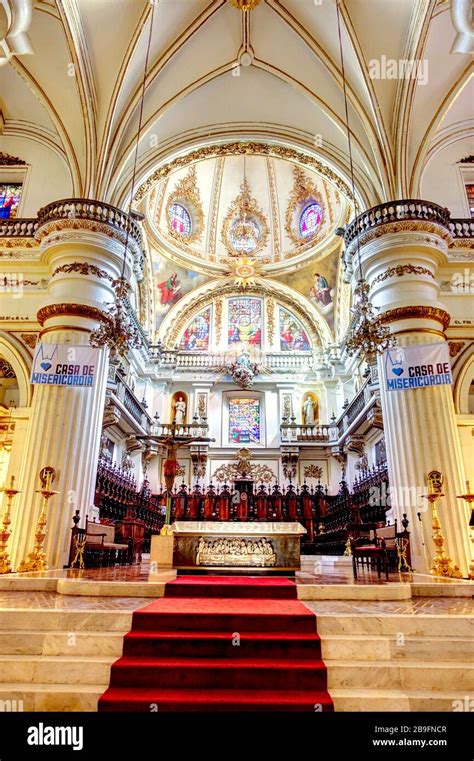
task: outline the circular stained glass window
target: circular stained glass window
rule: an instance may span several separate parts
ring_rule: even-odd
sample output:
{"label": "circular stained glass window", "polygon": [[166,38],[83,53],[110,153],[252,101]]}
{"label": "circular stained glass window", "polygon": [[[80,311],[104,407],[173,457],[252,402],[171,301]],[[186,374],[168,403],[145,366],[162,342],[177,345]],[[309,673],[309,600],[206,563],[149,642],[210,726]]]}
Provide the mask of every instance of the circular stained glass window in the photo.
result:
{"label": "circular stained glass window", "polygon": [[320,205],[316,202],[312,202],[304,209],[300,217],[299,227],[300,235],[304,238],[312,237],[316,232],[322,220],[322,210]]}
{"label": "circular stained glass window", "polygon": [[191,234],[191,218],[186,208],[182,204],[176,203],[172,203],[169,209],[169,222],[172,229],[180,236],[187,237]]}
{"label": "circular stained glass window", "polygon": [[231,224],[229,232],[229,243],[231,248],[236,252],[244,254],[248,254],[254,251],[257,247],[261,237],[261,232],[260,227],[255,219],[251,217],[239,217]]}

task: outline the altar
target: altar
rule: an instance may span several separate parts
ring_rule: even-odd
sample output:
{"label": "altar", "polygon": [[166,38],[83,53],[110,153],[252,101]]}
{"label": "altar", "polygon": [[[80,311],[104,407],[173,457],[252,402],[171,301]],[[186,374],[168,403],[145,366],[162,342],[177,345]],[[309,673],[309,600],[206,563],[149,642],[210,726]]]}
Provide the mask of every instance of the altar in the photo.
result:
{"label": "altar", "polygon": [[[229,573],[287,573],[291,574],[300,569],[300,538],[306,533],[306,529],[298,522],[227,522],[205,521],[176,521],[171,527],[173,542],[172,567],[180,572],[210,573],[218,571]],[[160,537],[152,536],[150,561],[162,565],[158,556],[160,551]]]}

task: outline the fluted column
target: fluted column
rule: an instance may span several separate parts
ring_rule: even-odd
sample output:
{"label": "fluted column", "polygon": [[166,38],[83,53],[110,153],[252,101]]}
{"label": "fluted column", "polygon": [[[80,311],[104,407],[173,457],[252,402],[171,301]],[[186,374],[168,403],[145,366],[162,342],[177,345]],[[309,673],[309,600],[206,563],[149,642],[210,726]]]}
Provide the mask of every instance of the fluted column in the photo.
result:
{"label": "fluted column", "polygon": [[[456,497],[465,490],[462,454],[456,424],[451,386],[443,386],[387,392],[381,383],[381,397],[392,504],[395,515],[399,521],[405,511],[410,519],[412,563],[417,571],[428,572],[434,551],[431,535],[431,513],[422,495],[427,493],[427,474],[438,469],[444,476],[444,496],[439,503],[439,516],[446,542],[446,552],[467,576],[470,554],[467,507]],[[446,262],[449,239],[448,213],[433,204],[400,201],[392,205],[390,213],[385,212],[389,204],[367,212],[358,219],[360,252],[364,276],[370,284],[370,298],[377,312],[395,335],[399,346],[409,346],[446,341],[444,332],[451,318],[439,298],[438,269]],[[357,279],[357,241],[353,226],[346,234],[346,257],[352,259],[354,284]],[[382,361],[379,357],[379,373],[382,373]],[[419,511],[422,517],[421,525],[416,515]]]}
{"label": "fluted column", "polygon": [[[67,560],[74,510],[79,509],[83,518],[93,503],[96,472],[105,395],[108,349],[99,349],[95,372],[95,385],[91,388],[35,385],[20,479],[23,492],[16,511],[12,534],[11,557],[16,567],[33,548],[35,530],[40,510],[40,497],[33,492],[40,486],[39,473],[44,466],[52,466],[57,473],[53,487],[60,493],[51,499],[49,505],[45,549],[49,567],[62,567]],[[119,276],[124,252],[125,235],[120,226],[83,218],[86,214],[80,209],[69,217],[67,207],[51,212],[43,220],[39,212],[40,225],[37,234],[41,244],[41,257],[50,269],[48,297],[37,313],[41,328],[40,339],[43,343],[90,345],[90,333],[104,318],[104,305],[113,303],[112,281]],[[131,254],[129,254],[126,274],[128,279],[132,278]]]}

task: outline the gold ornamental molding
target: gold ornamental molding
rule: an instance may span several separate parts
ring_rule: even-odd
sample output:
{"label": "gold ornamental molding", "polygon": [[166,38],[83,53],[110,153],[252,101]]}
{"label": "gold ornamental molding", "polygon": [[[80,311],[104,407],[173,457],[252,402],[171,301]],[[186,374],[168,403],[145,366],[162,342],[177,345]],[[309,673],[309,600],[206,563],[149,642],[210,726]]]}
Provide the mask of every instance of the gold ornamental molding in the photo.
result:
{"label": "gold ornamental molding", "polygon": [[101,279],[106,279],[112,282],[114,278],[108,273],[95,265],[92,265],[86,262],[73,262],[75,263],[65,264],[58,267],[53,271],[52,276],[53,278],[56,274],[63,273],[67,274],[71,273],[75,273],[87,276],[93,275]]}
{"label": "gold ornamental molding", "polygon": [[384,272],[378,275],[372,282],[372,286],[380,282],[383,282],[388,279],[396,276],[401,277],[411,274],[420,275],[425,275],[435,279],[435,277],[431,270],[422,266],[408,264],[406,265],[397,265],[389,268]]}
{"label": "gold ornamental molding", "polygon": [[338,188],[347,199],[351,199],[351,190],[344,180],[339,177],[333,170],[314,157],[289,147],[254,141],[248,142],[237,141],[217,145],[205,146],[194,150],[163,165],[153,172],[140,186],[134,196],[134,202],[139,203],[155,185],[173,172],[195,162],[213,158],[244,155],[258,155],[283,159],[308,168],[325,178]]}
{"label": "gold ornamental molding", "polygon": [[304,238],[300,235],[298,223],[299,219],[298,210],[301,214],[304,205],[310,202],[315,202],[320,206],[322,215],[322,220],[324,219],[324,208],[321,197],[316,187],[309,177],[308,178],[300,167],[297,165],[293,167],[293,187],[289,197],[286,213],[286,218],[285,229],[291,241],[299,248],[313,246],[321,231],[322,221],[318,231],[312,236],[308,238]]}
{"label": "gold ornamental molding", "polygon": [[378,320],[385,324],[400,321],[406,319],[428,319],[436,321],[442,325],[444,330],[450,325],[450,314],[443,309],[436,307],[415,305],[415,306],[398,307],[387,311],[379,315]]}
{"label": "gold ornamental molding", "polygon": [[[239,257],[246,256],[252,257],[264,248],[268,239],[269,231],[267,221],[255,198],[251,195],[249,183],[245,178],[240,187],[240,193],[231,204],[223,222],[221,239],[229,256]],[[254,247],[249,251],[238,251],[231,245],[230,234],[234,230],[236,235],[254,237]],[[258,229],[259,235],[256,235],[255,225]]]}
{"label": "gold ornamental molding", "polygon": [[86,318],[106,323],[111,320],[102,310],[88,305],[69,303],[61,303],[44,306],[38,310],[37,317],[38,322],[42,327],[48,319],[57,317],[72,316]]}
{"label": "gold ornamental molding", "polygon": [[[189,244],[200,240],[202,236],[204,228],[204,216],[201,199],[197,183],[197,175],[195,165],[191,165],[186,176],[178,182],[168,198],[166,206],[166,215],[167,231],[175,240]],[[183,235],[177,232],[170,224],[170,214],[171,206],[176,203],[181,204],[187,211],[191,219],[191,230],[189,235]]]}

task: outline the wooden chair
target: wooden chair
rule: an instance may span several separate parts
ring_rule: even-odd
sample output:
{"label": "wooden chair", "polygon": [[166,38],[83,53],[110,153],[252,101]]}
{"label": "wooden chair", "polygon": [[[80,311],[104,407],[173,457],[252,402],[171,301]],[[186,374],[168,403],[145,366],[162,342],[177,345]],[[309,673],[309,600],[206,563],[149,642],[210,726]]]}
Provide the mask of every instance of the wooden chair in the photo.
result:
{"label": "wooden chair", "polygon": [[70,558],[70,567],[99,567],[113,565],[117,562],[124,565],[128,562],[129,550],[129,545],[115,542],[115,525],[97,523],[86,518],[85,528],[81,529],[76,526],[73,528]]}
{"label": "wooden chair", "polygon": [[386,538],[377,536],[379,529],[376,524],[368,524],[361,523],[357,524],[348,524],[348,528],[351,538],[351,551],[354,577],[357,579],[357,567],[360,562],[363,566],[365,561],[368,568],[375,566],[377,570],[378,577],[380,578],[382,570],[385,571],[386,580],[388,580],[389,565],[386,544],[387,539],[391,539],[392,531],[395,540],[396,527],[383,527],[391,529]]}

